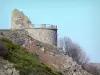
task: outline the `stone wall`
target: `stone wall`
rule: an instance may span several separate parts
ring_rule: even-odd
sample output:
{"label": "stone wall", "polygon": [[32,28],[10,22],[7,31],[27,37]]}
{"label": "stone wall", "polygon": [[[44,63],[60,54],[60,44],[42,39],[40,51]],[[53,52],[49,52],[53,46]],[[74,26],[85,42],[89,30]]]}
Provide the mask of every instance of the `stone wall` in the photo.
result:
{"label": "stone wall", "polygon": [[[7,38],[13,42],[13,43],[18,44],[25,47],[26,48],[28,48],[28,50],[32,50],[33,51],[39,49],[36,47],[43,47],[44,45],[45,44],[31,37],[29,33],[27,32],[29,31],[26,31],[23,29],[18,30],[20,29],[17,30],[0,30],[0,38]],[[46,44],[46,48],[48,45],[49,44]],[[53,50],[51,48],[48,49]]]}
{"label": "stone wall", "polygon": [[[31,29],[24,29],[10,30],[0,30],[0,37],[5,37],[15,42],[20,42],[17,40],[23,40],[21,41],[26,40],[28,40],[28,35],[37,40],[43,43],[45,43],[53,45],[57,45],[57,30],[55,29],[48,29],[44,28],[46,29],[42,28],[44,29],[40,28],[31,28],[33,29],[29,28]],[[16,39],[15,40],[15,38],[16,38]]]}
{"label": "stone wall", "polygon": [[23,29],[19,29],[21,30],[0,30],[0,38],[2,38],[2,37],[10,39],[11,41],[17,44],[23,45],[26,41],[31,39],[28,34],[28,32]]}
{"label": "stone wall", "polygon": [[26,29],[34,39],[41,41],[41,42],[53,45],[57,45],[57,29],[53,29],[41,28],[36,28],[32,29]]}
{"label": "stone wall", "polygon": [[55,25],[49,25],[49,27],[47,27],[45,26],[49,24],[41,24],[39,28],[37,28],[36,29],[35,24],[32,24],[29,18],[22,12],[16,9],[12,11],[12,23],[11,30],[15,30],[18,29],[16,30],[21,29],[25,29],[30,33],[30,37],[31,36],[35,39],[41,41],[41,42],[53,45],[57,45],[57,26]]}

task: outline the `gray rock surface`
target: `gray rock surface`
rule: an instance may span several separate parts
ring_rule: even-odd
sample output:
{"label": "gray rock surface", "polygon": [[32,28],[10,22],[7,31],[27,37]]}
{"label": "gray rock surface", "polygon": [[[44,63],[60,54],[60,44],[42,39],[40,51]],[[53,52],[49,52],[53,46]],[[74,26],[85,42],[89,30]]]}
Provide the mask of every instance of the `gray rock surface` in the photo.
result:
{"label": "gray rock surface", "polygon": [[9,62],[5,60],[0,57],[0,75],[19,75],[19,71],[16,70],[13,66],[14,65]]}
{"label": "gray rock surface", "polygon": [[72,58],[66,55],[56,55],[52,58],[55,58],[54,62],[51,64],[54,66],[58,69],[63,72],[64,75],[93,75],[91,74],[86,71],[82,69],[81,65],[78,65],[74,60],[73,62]]}

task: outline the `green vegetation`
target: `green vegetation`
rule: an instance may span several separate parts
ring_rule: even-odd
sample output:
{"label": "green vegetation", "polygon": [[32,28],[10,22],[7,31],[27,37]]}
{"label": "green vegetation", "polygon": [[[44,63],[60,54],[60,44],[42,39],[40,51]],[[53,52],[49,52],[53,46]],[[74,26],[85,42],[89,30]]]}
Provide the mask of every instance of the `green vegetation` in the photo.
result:
{"label": "green vegetation", "polygon": [[61,75],[63,74],[59,72],[52,69],[45,64],[41,62],[38,58],[38,57],[35,53],[31,53],[27,52],[28,51],[24,48],[18,45],[14,44],[9,40],[4,38],[0,38],[0,42],[4,42],[1,44],[5,45],[6,49],[7,50],[5,54],[7,55],[3,56],[4,58],[5,59],[10,61],[10,62],[15,64],[14,67],[18,70],[20,71],[20,75]]}

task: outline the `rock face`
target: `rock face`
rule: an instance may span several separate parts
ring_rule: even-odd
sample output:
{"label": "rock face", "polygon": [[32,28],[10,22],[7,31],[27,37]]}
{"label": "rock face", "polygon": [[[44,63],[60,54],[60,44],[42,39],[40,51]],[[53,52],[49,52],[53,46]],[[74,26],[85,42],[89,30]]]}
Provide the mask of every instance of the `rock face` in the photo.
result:
{"label": "rock face", "polygon": [[73,62],[72,58],[66,55],[57,55],[53,57],[54,59],[53,63],[51,64],[54,66],[58,69],[62,71],[64,75],[93,75],[91,74],[86,71],[82,69],[81,65],[78,65],[74,60]]}
{"label": "rock face", "polygon": [[50,45],[46,44],[46,45],[43,43],[33,38],[29,35],[28,31],[24,30],[25,29],[22,29],[18,30],[0,30],[0,38],[7,38],[13,42],[20,45],[25,47],[28,48],[28,49],[33,51],[39,49],[40,48],[44,48],[45,45],[45,49],[49,48],[47,49],[51,50],[54,48],[50,46],[52,45]]}
{"label": "rock face", "polygon": [[19,72],[16,70],[15,69],[13,66],[14,65],[9,62],[5,60],[0,57],[0,75],[19,75]]}

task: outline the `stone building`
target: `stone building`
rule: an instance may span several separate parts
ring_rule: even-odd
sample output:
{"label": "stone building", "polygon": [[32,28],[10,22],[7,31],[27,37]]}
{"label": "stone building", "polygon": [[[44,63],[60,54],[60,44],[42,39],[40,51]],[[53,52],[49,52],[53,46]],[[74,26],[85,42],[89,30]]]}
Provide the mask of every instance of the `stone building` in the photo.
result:
{"label": "stone building", "polygon": [[57,26],[55,25],[47,25],[48,27],[47,26],[46,28],[46,24],[41,24],[40,27],[36,28],[38,27],[35,27],[35,24],[32,24],[29,18],[23,14],[24,13],[16,9],[14,11],[13,9],[12,16],[12,23],[11,30],[15,30],[18,29],[16,30],[20,29],[24,29],[29,32],[29,35],[35,39],[41,41],[41,42],[53,45],[57,45]]}

